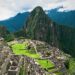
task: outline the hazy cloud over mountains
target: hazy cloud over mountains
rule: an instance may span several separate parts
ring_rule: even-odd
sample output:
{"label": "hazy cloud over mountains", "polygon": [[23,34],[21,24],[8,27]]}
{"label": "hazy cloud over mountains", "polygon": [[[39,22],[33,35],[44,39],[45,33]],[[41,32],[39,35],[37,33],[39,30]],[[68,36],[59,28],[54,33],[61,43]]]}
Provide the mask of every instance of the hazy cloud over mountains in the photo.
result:
{"label": "hazy cloud over mountains", "polygon": [[66,10],[67,11],[71,10],[75,10],[75,0],[0,0],[0,20],[6,19],[15,15],[19,12],[30,11],[37,6],[41,6],[45,9],[47,10],[50,9],[55,8],[61,6],[63,6],[63,8],[61,8],[57,11],[62,11]]}

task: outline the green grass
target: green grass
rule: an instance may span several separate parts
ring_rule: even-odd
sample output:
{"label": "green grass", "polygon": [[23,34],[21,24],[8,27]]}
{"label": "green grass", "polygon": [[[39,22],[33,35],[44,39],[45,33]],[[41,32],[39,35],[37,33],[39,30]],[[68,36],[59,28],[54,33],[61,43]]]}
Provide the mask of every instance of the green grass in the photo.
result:
{"label": "green grass", "polygon": [[70,58],[69,63],[69,70],[68,70],[71,75],[75,75],[75,58]]}
{"label": "green grass", "polygon": [[[37,59],[34,58],[40,58],[40,54],[34,52],[33,54],[30,50],[27,50],[28,44],[26,43],[21,44],[17,43],[18,44],[15,44],[11,46],[14,54],[19,55],[25,55],[34,59],[35,59],[36,62],[43,68],[48,69],[46,70],[50,69],[49,70],[53,68],[54,68],[54,63],[49,60],[43,59],[45,60],[39,59],[41,60]],[[34,49],[34,51],[35,51],[35,50]]]}
{"label": "green grass", "polygon": [[39,64],[40,65],[42,66],[40,67],[47,69],[54,68],[54,66],[53,62],[49,61],[51,60],[43,59],[45,60],[40,59],[42,60],[36,60]]}
{"label": "green grass", "polygon": [[25,55],[32,58],[40,58],[40,55],[36,53],[34,53],[34,54],[29,51],[31,50],[27,50],[27,47],[28,45],[24,43],[22,44],[16,44],[12,45],[12,49],[14,54],[19,55]]}

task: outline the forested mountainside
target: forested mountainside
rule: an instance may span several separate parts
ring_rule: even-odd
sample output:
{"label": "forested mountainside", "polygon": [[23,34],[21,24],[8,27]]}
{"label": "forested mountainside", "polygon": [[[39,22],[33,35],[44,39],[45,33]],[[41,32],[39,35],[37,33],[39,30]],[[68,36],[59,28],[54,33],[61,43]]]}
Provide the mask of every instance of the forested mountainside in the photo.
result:
{"label": "forested mountainside", "polygon": [[52,22],[45,13],[41,7],[38,7],[34,9],[31,13],[26,22],[24,29],[26,31],[27,37],[34,39],[45,41],[47,42],[47,40],[51,39],[47,37],[51,35],[48,34],[50,34],[51,28],[50,27]]}
{"label": "forested mountainside", "polygon": [[49,17],[54,21],[61,25],[61,24],[65,26],[74,27],[75,27],[75,20],[74,22],[75,18],[75,10],[67,11],[61,11],[59,10],[64,8],[63,7],[59,7],[51,10],[47,10],[46,12]]}
{"label": "forested mountainside", "polygon": [[73,56],[75,56],[75,49],[74,51],[75,47],[75,38],[74,40],[75,36],[75,28],[70,27],[62,25],[59,25],[51,20],[45,13],[41,7],[38,7],[34,9],[31,13],[26,22],[24,29],[26,33],[28,38],[33,39],[44,41],[45,41],[52,45],[53,46],[59,47],[59,48],[72,55]]}
{"label": "forested mountainside", "polygon": [[0,21],[0,25],[3,25],[4,26],[11,32],[19,31],[23,26],[23,25],[26,21],[27,17],[29,16],[29,12],[26,12],[22,13],[18,13],[17,15],[6,20]]}

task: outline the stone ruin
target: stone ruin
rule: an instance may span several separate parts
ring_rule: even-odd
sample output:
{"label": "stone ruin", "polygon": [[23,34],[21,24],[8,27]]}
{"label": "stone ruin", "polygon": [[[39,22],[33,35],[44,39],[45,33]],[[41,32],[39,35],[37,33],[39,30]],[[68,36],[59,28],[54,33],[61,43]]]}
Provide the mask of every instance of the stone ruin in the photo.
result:
{"label": "stone ruin", "polygon": [[[41,67],[35,60],[35,59],[30,58],[26,56],[21,55],[17,55],[13,54],[9,47],[6,45],[2,45],[1,43],[0,48],[0,75],[21,75],[19,74],[23,75],[52,75],[54,74],[50,72],[49,74],[46,70],[45,70],[41,68]],[[42,51],[41,51],[39,50],[37,51],[41,53],[44,58],[45,56],[44,50]],[[53,58],[49,58],[47,59],[53,60],[53,63],[55,60],[54,58],[54,61]],[[35,42],[35,40],[34,43],[36,43],[39,47],[39,42]],[[57,54],[57,52],[54,53]],[[48,48],[50,49],[49,46]],[[47,49],[46,47],[45,49]],[[21,73],[22,70],[22,74]]]}
{"label": "stone ruin", "polygon": [[18,67],[16,66],[10,66],[10,68],[8,70],[8,75],[16,75],[17,71],[18,71]]}
{"label": "stone ruin", "polygon": [[26,75],[46,75],[46,74],[45,70],[40,67],[41,66],[37,64],[34,59],[28,57],[24,57],[24,59],[26,66],[25,64],[26,71]]}

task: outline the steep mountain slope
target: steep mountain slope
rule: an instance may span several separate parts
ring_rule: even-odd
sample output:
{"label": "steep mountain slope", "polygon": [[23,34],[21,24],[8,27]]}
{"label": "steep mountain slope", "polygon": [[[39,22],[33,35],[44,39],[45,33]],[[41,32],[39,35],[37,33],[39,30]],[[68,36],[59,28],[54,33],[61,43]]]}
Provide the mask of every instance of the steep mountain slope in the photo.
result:
{"label": "steep mountain slope", "polygon": [[16,16],[6,20],[2,21],[0,21],[0,25],[1,25],[5,26],[8,30],[12,32],[20,30],[23,26],[24,23],[29,15],[29,12],[23,12],[25,13],[20,13],[16,15]]}
{"label": "steep mountain slope", "polygon": [[74,51],[75,47],[75,38],[74,40],[75,36],[75,28],[70,27],[62,25],[57,24],[51,20],[49,18],[45,13],[41,7],[36,7],[31,13],[29,17],[26,22],[24,29],[26,32],[28,38],[33,39],[44,41],[48,42],[48,43],[61,49],[65,51],[64,52],[68,53],[75,57],[75,49]]}
{"label": "steep mountain slope", "polygon": [[52,22],[49,18],[45,13],[41,7],[36,7],[31,13],[28,19],[24,28],[26,30],[27,36],[28,37],[32,39],[43,40],[41,41],[51,42],[52,38],[52,36],[50,36],[52,31],[51,26]]}
{"label": "steep mountain slope", "polygon": [[75,11],[74,10],[72,11],[67,11],[61,12],[57,10],[63,9],[60,7],[58,8],[57,8],[50,10],[46,11],[48,16],[53,20],[59,24],[66,25],[66,26],[75,27],[75,20],[74,22],[75,16]]}
{"label": "steep mountain slope", "polygon": [[69,27],[62,25],[56,25],[57,36],[58,40],[58,45],[60,49],[74,57],[75,57],[75,28]]}

